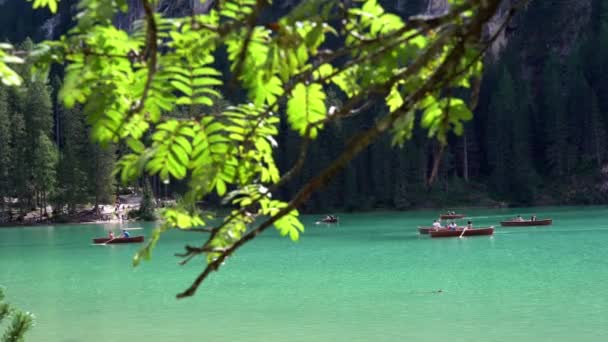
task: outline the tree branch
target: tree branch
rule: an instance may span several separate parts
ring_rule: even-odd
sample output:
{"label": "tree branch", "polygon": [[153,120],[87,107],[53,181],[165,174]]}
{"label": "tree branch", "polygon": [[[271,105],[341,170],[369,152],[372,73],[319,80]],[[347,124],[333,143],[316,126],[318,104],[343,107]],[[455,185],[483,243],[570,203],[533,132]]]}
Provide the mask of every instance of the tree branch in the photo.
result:
{"label": "tree branch", "polygon": [[[359,138],[350,142],[343,153],[329,166],[317,176],[304,185],[287,206],[261,224],[255,229],[246,234],[210,263],[206,267],[189,288],[177,295],[177,299],[192,296],[200,285],[208,276],[211,272],[217,270],[230,255],[247,242],[252,240],[282,217],[296,208],[306,201],[312,193],[322,187],[334,176],[340,171],[362,150],[368,146],[381,134],[390,128],[398,118],[404,115],[408,115],[409,110],[429,92],[433,91],[450,82],[455,78],[457,74],[449,72],[464,55],[465,48],[455,48],[442,63],[428,80],[416,91],[408,96],[404,103],[399,109],[380,120],[373,127],[362,134]],[[473,22],[467,31],[462,34],[463,42],[472,39],[479,38],[481,27],[495,12],[499,1],[495,1],[482,8],[478,20]]]}
{"label": "tree branch", "polygon": [[154,15],[154,8],[152,7],[151,0],[142,0],[147,24],[146,29],[146,41],[147,53],[142,54],[147,58],[147,68],[148,70],[146,82],[140,99],[130,111],[130,114],[136,113],[142,110],[149,93],[152,83],[157,70],[158,38],[158,29]]}

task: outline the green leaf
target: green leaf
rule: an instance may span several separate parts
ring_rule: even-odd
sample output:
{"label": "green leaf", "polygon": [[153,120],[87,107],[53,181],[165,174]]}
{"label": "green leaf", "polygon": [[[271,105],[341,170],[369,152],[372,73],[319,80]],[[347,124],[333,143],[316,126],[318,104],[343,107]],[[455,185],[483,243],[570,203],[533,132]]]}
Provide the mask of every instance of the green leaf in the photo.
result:
{"label": "green leaf", "polygon": [[386,99],[386,102],[389,108],[390,112],[394,112],[404,104],[403,98],[399,92],[399,86],[400,85],[396,84],[391,88],[391,90],[389,94]]}
{"label": "green leaf", "polygon": [[299,82],[292,91],[292,97],[289,99],[287,108],[288,120],[292,128],[300,133],[300,135],[305,135],[308,128],[310,138],[315,138],[318,130],[324,126],[320,123],[326,118],[325,92],[320,84],[312,84],[306,85]]}
{"label": "green leaf", "polygon": [[[59,0],[34,0],[33,7],[35,9],[43,7],[48,7],[51,12],[52,13],[56,13],[57,9],[57,4]],[[33,0],[27,0],[31,2]]]}
{"label": "green leaf", "polygon": [[128,145],[134,152],[142,154],[145,148],[145,145],[140,141],[131,137],[130,137],[126,139],[127,146]]}
{"label": "green leaf", "polygon": [[226,184],[220,179],[219,178],[216,182],[216,187],[217,193],[219,196],[223,196],[226,192]]}

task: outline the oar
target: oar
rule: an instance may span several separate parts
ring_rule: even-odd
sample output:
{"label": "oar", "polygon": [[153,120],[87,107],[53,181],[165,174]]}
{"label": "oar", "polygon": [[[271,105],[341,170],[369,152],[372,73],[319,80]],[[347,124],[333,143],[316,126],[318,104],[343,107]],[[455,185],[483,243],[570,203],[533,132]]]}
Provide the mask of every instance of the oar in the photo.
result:
{"label": "oar", "polygon": [[467,226],[465,226],[460,236],[458,237],[461,238],[462,238],[464,234],[467,229]]}
{"label": "oar", "polygon": [[115,237],[103,243],[94,243],[91,245],[100,246],[104,246],[108,244],[110,242],[120,237]]}
{"label": "oar", "polygon": [[101,244],[102,245],[106,245],[110,242],[114,240],[119,238],[120,236],[116,237],[115,237],[107,241],[106,242]]}

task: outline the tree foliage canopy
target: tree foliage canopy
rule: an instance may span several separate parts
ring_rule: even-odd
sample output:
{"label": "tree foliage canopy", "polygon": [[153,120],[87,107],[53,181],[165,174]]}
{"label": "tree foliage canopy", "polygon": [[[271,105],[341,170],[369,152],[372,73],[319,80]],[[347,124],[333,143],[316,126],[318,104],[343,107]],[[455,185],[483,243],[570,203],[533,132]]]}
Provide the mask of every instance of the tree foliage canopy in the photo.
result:
{"label": "tree foliage canopy", "polygon": [[[65,77],[60,96],[67,109],[81,104],[92,126],[92,137],[102,144],[124,142],[130,151],[118,161],[116,171],[125,182],[147,174],[160,176],[162,180],[188,180],[188,190],[178,206],[164,210],[162,224],[156,229],[147,246],[134,257],[134,264],[148,258],[162,233],[170,229],[195,229],[205,233],[200,245],[186,246],[183,263],[199,255],[206,255],[206,268],[179,297],[192,295],[204,279],[240,247],[271,226],[296,241],[304,230],[296,209],[347,165],[350,160],[385,132],[391,132],[393,145],[401,145],[412,136],[413,127],[418,123],[442,145],[446,145],[448,132],[463,134],[463,123],[473,116],[464,98],[455,96],[481,75],[481,59],[488,45],[495,37],[483,37],[483,27],[499,7],[499,0],[452,0],[450,10],[440,16],[417,16],[405,20],[388,12],[375,0],[306,0],[278,20],[267,23],[262,15],[271,0],[217,0],[208,13],[176,18],[166,17],[156,11],[155,0],[141,0],[144,16],[129,32],[112,25],[115,14],[128,10],[125,0],[80,0],[76,26],[59,40],[42,43],[35,54],[37,68],[44,69],[54,62],[65,63]],[[308,144],[330,122],[353,115],[362,109],[379,102],[386,106],[388,114],[379,116],[371,128],[362,130],[347,143],[343,151],[328,167],[312,177],[291,199],[285,201],[273,196],[302,165],[300,157],[292,169],[280,174],[273,157],[281,112],[285,112],[289,128],[301,137],[301,156],[305,157]],[[192,204],[216,193],[231,211],[216,226]],[[223,96],[236,103],[218,113],[206,109]],[[341,105],[328,105],[327,94],[329,90],[340,92]],[[34,5],[56,9],[56,0],[36,0]],[[12,84],[19,83],[2,63],[3,79]],[[186,117],[177,118],[165,115],[176,110],[188,113]],[[219,69],[220,65],[229,65],[228,70]]]}
{"label": "tree foliage canopy", "polygon": [[3,342],[20,342],[24,341],[24,334],[33,326],[34,318],[32,314],[23,312],[13,307],[8,303],[4,301],[5,297],[3,289],[0,287],[0,326],[5,319],[13,318],[0,339]]}

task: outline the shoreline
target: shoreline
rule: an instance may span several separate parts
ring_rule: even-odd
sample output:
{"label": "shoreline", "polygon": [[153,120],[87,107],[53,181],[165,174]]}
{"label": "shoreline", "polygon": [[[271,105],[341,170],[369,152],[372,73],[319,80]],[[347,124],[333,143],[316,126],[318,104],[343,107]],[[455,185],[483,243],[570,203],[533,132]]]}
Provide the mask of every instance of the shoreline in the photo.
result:
{"label": "shoreline", "polygon": [[24,228],[27,227],[45,227],[57,225],[75,225],[98,224],[116,224],[136,222],[143,222],[138,220],[119,220],[115,219],[113,220],[108,220],[86,221],[79,222],[77,221],[61,222],[27,223],[9,222],[0,224],[0,229]]}
{"label": "shoreline", "polygon": [[[12,222],[0,223],[0,229],[12,229],[32,227],[46,227],[56,225],[66,225],[119,224],[127,224],[135,222],[158,222],[156,221],[146,221],[134,219],[125,219],[121,220],[115,219],[110,220],[105,220],[57,222],[31,223],[24,223]],[[464,206],[458,207],[450,207],[449,209],[459,211],[488,209],[489,210],[512,210],[521,209],[544,208],[567,208],[565,207],[577,208],[606,207],[608,204],[584,205],[541,205],[535,206],[513,207]],[[328,210],[323,213],[347,214],[386,213],[415,213],[428,211],[428,212],[440,210],[442,208],[420,208],[404,210],[378,208],[370,210],[350,211],[344,211]],[[315,216],[322,213],[313,213],[302,213],[302,216]]]}

